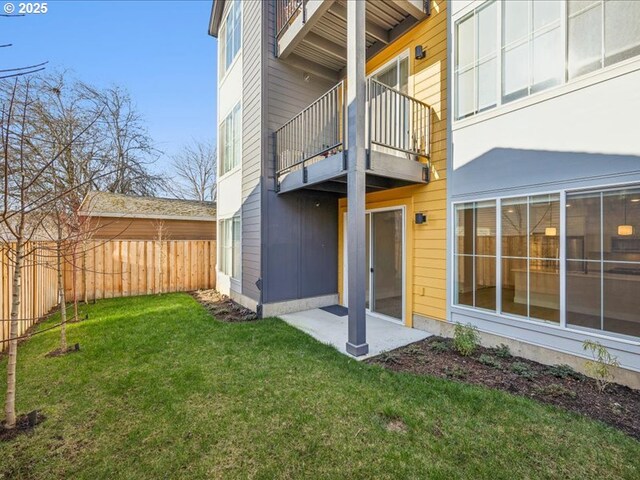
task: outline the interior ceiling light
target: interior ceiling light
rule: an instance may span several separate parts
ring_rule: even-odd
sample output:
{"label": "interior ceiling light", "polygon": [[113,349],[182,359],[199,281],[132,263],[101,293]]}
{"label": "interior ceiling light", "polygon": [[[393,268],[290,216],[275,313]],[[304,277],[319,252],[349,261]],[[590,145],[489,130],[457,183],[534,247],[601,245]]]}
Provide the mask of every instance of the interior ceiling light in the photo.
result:
{"label": "interior ceiling light", "polygon": [[624,224],[618,225],[617,232],[619,236],[629,236],[633,235],[634,230],[633,226],[627,223],[627,208],[626,195],[624,195],[623,198],[624,220]]}

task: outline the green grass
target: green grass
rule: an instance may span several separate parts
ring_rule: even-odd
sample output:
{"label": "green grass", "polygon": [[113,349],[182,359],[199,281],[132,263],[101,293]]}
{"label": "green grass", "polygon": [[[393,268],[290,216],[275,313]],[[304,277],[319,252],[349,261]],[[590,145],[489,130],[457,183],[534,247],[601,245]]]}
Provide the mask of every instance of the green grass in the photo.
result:
{"label": "green grass", "polygon": [[[20,413],[40,408],[48,417],[34,432],[0,445],[0,478],[150,478],[417,478],[537,478],[640,478],[640,443],[611,428],[563,411],[500,392],[438,379],[398,374],[351,360],[276,319],[244,324],[223,324],[212,319],[190,296],[175,294],[164,296],[109,300],[88,307],[91,319],[69,327],[69,341],[81,343],[81,352],[58,358],[45,358],[45,354],[57,347],[58,330],[36,335],[19,350],[18,405]],[[0,393],[4,394],[5,358],[0,363]]]}

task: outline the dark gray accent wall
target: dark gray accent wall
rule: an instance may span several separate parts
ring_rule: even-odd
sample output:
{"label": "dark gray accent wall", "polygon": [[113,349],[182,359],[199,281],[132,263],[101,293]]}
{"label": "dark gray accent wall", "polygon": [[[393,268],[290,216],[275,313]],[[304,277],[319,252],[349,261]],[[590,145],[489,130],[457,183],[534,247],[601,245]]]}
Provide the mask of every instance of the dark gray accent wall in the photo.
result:
{"label": "dark gray accent wall", "polygon": [[264,303],[268,303],[337,293],[338,261],[338,205],[336,196],[320,193],[292,192],[281,196],[267,194],[267,209],[270,220],[266,223],[265,236],[269,240],[265,246],[264,259],[265,278],[263,296]]}
{"label": "dark gray accent wall", "polygon": [[254,0],[243,2],[243,30],[242,35],[243,57],[242,128],[242,214],[241,218],[242,238],[242,294],[260,302],[260,292],[256,284],[261,275],[261,167],[262,145],[262,67],[263,61],[261,53],[263,33],[262,10],[262,2]]}
{"label": "dark gray accent wall", "polygon": [[275,190],[273,132],[332,87],[333,83],[311,75],[309,81],[305,81],[303,72],[288,65],[275,57],[274,48],[275,2],[262,2],[265,19],[263,68],[264,82],[263,105],[266,110],[263,114],[263,157],[262,224],[262,243],[263,303],[268,303],[337,293],[338,209],[337,198],[322,193],[300,192],[278,195]]}

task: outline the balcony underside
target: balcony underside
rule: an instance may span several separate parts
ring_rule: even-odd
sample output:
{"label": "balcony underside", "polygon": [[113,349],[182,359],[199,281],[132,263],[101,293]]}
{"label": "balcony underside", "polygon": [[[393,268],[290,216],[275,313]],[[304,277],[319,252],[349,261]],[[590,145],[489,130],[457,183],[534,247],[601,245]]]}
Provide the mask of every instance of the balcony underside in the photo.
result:
{"label": "balcony underside", "polygon": [[[347,193],[347,175],[343,153],[339,152],[333,155],[313,161],[304,166],[280,175],[278,179],[279,194],[303,189],[330,192],[345,196]],[[366,171],[366,193],[415,184],[426,184],[428,180],[428,169],[427,164],[388,153],[373,151],[369,156],[368,167]]]}
{"label": "balcony underside", "polygon": [[[346,0],[309,0],[300,3],[300,7],[292,13],[283,14],[292,16],[286,23],[277,39],[277,55],[282,61],[326,79],[336,81],[344,76],[347,60],[347,35]],[[426,15],[424,11],[424,4],[422,0],[379,0],[366,3],[366,37],[367,57],[371,57],[408,30]]]}

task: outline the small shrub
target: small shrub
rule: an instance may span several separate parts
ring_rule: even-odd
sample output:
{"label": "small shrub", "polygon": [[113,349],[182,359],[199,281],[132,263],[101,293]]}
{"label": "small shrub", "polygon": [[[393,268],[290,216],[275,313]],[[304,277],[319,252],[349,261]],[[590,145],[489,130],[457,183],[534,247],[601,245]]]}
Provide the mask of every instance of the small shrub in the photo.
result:
{"label": "small shrub", "polygon": [[450,349],[449,345],[444,341],[434,341],[430,343],[430,348],[437,353],[444,353],[449,351]]}
{"label": "small shrub", "polygon": [[574,399],[578,396],[575,391],[570,390],[559,384],[550,384],[540,387],[536,388],[536,392],[542,396],[555,397],[566,397]]}
{"label": "small shrub", "polygon": [[607,349],[600,343],[587,340],[582,344],[585,351],[590,351],[593,359],[585,362],[585,367],[590,376],[593,376],[596,380],[600,391],[603,392],[610,383],[613,378],[612,369],[619,366],[618,358],[611,355]]}
{"label": "small shrub", "polygon": [[580,375],[571,367],[565,364],[559,364],[551,366],[547,369],[548,373],[558,378],[570,378],[579,379]]}
{"label": "small shrub", "polygon": [[521,362],[515,362],[510,367],[511,371],[521,377],[526,378],[530,380],[536,377],[536,373],[527,363]]}
{"label": "small shrub", "polygon": [[483,354],[479,356],[478,361],[483,364],[489,366],[493,368],[500,369],[502,368],[502,365],[500,361],[491,355]]}
{"label": "small shrub", "polygon": [[454,347],[457,352],[464,356],[470,356],[476,349],[479,343],[479,335],[476,327],[470,324],[465,325],[457,323],[454,330]]}
{"label": "small shrub", "polygon": [[394,354],[388,352],[384,352],[378,357],[381,362],[386,364],[393,363],[393,364],[398,363],[398,361]]}
{"label": "small shrub", "polygon": [[466,378],[468,374],[468,370],[465,369],[459,366],[456,366],[451,369],[448,369],[447,373],[446,373],[448,377],[453,378],[462,379]]}
{"label": "small shrub", "polygon": [[496,356],[500,358],[505,358],[503,359],[510,358],[512,355],[509,346],[505,344],[501,343],[501,344],[493,349]]}
{"label": "small shrub", "polygon": [[424,355],[424,353],[421,347],[417,344],[411,344],[404,349],[404,353],[410,354],[413,355]]}

